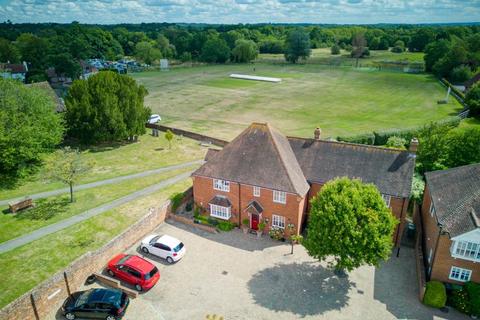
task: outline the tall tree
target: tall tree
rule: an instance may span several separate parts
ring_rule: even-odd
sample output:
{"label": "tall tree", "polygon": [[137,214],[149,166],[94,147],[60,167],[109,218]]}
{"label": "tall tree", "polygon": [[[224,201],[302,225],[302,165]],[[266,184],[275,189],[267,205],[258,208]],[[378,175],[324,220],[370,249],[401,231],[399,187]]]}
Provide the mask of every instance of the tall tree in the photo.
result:
{"label": "tall tree", "polygon": [[26,86],[18,81],[0,79],[0,175],[17,176],[39,164],[43,153],[51,152],[55,146],[62,141],[64,130],[64,125],[61,117],[55,111],[56,105],[49,95],[40,89]]}
{"label": "tall tree", "polygon": [[51,63],[54,67],[57,74],[61,75],[65,75],[73,79],[78,79],[81,74],[82,70],[80,64],[68,53],[61,53],[50,58]]}
{"label": "tall tree", "polygon": [[356,59],[356,67],[358,67],[359,62],[359,58],[363,57],[365,53],[367,45],[364,34],[360,32],[354,35],[352,39],[352,49],[351,56]]}
{"label": "tall tree", "polygon": [[310,39],[309,34],[304,31],[300,29],[296,29],[289,34],[285,42],[285,58],[288,62],[297,63],[299,59],[307,59],[311,54],[311,50]]}
{"label": "tall tree", "polygon": [[150,114],[150,109],[144,106],[144,98],[148,92],[144,87],[128,76],[108,71],[99,73],[85,80],[76,80],[70,88],[65,101],[67,109],[66,116],[68,127],[68,134],[72,137],[79,139],[84,143],[92,143],[104,141],[120,140],[145,133],[145,125]]}
{"label": "tall tree", "polygon": [[20,60],[20,53],[19,51],[10,41],[3,38],[0,38],[0,63],[3,62],[18,63]]}
{"label": "tall tree", "polygon": [[74,202],[73,189],[74,186],[83,175],[90,170],[92,164],[85,161],[78,149],[72,149],[68,146],[57,151],[54,156],[47,159],[45,166],[46,178],[49,180],[57,181],[69,185],[70,195],[70,202]]}
{"label": "tall tree", "polygon": [[230,55],[230,49],[227,44],[225,40],[217,37],[213,37],[205,42],[202,48],[201,59],[206,62],[215,63],[225,63],[229,59]]}
{"label": "tall tree", "polygon": [[312,200],[306,239],[302,242],[309,254],[320,260],[325,260],[331,256],[335,260],[328,264],[338,270],[351,270],[365,264],[372,265],[377,265],[381,260],[385,260],[390,256],[393,245],[392,237],[396,224],[398,223],[386,205],[377,188],[372,184],[365,184],[356,179],[339,178],[325,184],[317,195]]}
{"label": "tall tree", "polygon": [[236,41],[235,47],[232,51],[232,57],[233,55],[235,61],[243,63],[252,61],[253,60],[258,56],[258,49],[256,43],[251,40],[247,40],[241,39]]}
{"label": "tall tree", "polygon": [[160,50],[156,48],[148,41],[144,41],[137,43],[137,44],[135,48],[135,57],[139,60],[147,64],[151,65],[161,58],[162,58],[162,54]]}
{"label": "tall tree", "polygon": [[472,114],[476,116],[480,116],[480,83],[477,82],[472,88],[470,88],[466,95],[465,100],[467,104],[470,108]]}

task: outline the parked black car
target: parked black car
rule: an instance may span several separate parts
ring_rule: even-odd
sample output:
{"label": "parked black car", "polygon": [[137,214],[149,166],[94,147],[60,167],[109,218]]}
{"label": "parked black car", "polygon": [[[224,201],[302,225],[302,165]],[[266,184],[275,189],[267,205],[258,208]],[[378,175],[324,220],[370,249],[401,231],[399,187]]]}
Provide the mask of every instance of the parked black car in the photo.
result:
{"label": "parked black car", "polygon": [[121,319],[125,313],[129,303],[129,298],[125,293],[117,289],[103,289],[98,288],[85,291],[76,292],[66,299],[62,307],[63,314],[68,320],[72,320],[78,317],[81,318],[90,318],[112,320]]}

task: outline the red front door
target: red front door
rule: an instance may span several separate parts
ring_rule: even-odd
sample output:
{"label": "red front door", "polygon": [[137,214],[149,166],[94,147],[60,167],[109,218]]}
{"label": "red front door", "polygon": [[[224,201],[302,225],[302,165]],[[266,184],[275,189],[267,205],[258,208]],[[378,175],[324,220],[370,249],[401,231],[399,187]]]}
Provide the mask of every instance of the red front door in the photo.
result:
{"label": "red front door", "polygon": [[251,229],[256,230],[258,230],[259,216],[256,214],[251,214]]}

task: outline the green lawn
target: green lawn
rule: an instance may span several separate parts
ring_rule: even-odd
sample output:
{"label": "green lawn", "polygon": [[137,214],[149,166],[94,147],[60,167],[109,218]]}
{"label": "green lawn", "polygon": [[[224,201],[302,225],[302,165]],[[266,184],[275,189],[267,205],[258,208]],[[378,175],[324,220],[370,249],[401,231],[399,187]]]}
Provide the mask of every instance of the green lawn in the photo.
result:
{"label": "green lawn", "polygon": [[[83,212],[127,195],[131,193],[195,168],[196,167],[192,167],[154,175],[146,178],[140,178],[122,182],[117,184],[108,185],[80,191],[74,193],[75,199],[75,203],[69,203],[69,194],[52,197],[36,201],[36,207],[32,209],[20,212],[16,214],[4,214],[0,213],[0,243],[23,235],[37,229]],[[0,208],[5,211],[6,207]]]}
{"label": "green lawn", "polygon": [[183,191],[191,185],[191,179],[179,183],[146,197],[129,203],[123,206],[100,215],[81,223],[38,240],[15,250],[0,255],[0,267],[4,276],[0,282],[0,309],[35,286],[62,269],[84,253],[97,249],[131,225],[148,212],[148,208],[161,206],[172,194]]}
{"label": "green lawn", "polygon": [[[425,74],[418,75],[347,67],[332,67],[315,64],[279,64],[255,63],[255,73],[251,64],[238,64],[174,68],[168,72],[155,71],[133,74],[136,79],[148,88],[149,94],[146,98],[146,104],[163,117],[163,123],[221,138],[232,139],[253,121],[269,122],[287,135],[310,137],[315,127],[321,126],[323,137],[356,134],[381,129],[411,127],[421,125],[429,121],[442,119],[454,115],[463,108],[455,99],[450,99],[450,104],[438,105],[436,101],[444,98],[446,91],[433,76]],[[270,83],[233,79],[228,78],[230,73],[242,73],[280,77],[284,80],[280,83]],[[418,54],[405,54],[415,60],[420,59]],[[393,54],[385,51],[384,56]]]}
{"label": "green lawn", "polygon": [[[112,178],[190,161],[204,158],[206,148],[200,146],[198,142],[187,138],[176,137],[171,149],[168,148],[168,143],[162,134],[157,138],[147,134],[139,137],[139,142],[130,144],[120,144],[100,146],[93,147],[83,151],[83,155],[86,160],[94,163],[93,169],[80,180],[79,184]],[[45,175],[40,167],[40,171],[35,175],[29,177],[9,189],[0,189],[0,199],[8,199],[60,188],[65,188],[66,186],[57,182],[49,182],[41,178]]]}

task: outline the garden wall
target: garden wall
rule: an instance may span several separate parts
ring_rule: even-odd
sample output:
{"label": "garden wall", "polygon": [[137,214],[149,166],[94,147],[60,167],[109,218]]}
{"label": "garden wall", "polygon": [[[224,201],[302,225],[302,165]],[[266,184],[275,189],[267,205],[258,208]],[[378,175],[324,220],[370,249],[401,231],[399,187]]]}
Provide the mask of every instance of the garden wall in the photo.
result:
{"label": "garden wall", "polygon": [[84,283],[88,276],[103,269],[106,264],[112,257],[128,248],[147,234],[151,232],[164,222],[166,216],[170,210],[170,201],[168,201],[159,208],[151,208],[146,215],[126,230],[98,250],[92,252],[88,252],[71,263],[65,270],[58,273],[34,288],[8,305],[0,311],[0,320],[15,320],[19,319],[26,320],[34,319],[36,320],[43,319],[55,309],[53,308],[58,308],[71,292],[77,291]]}
{"label": "garden wall", "polygon": [[423,228],[420,208],[418,204],[414,202],[413,220],[416,227],[415,250],[416,266],[417,280],[419,292],[418,293],[420,302],[423,302],[423,298],[425,293],[426,287],[426,278],[424,258],[422,246],[423,240]]}
{"label": "garden wall", "polygon": [[216,138],[211,137],[197,133],[185,130],[167,126],[156,124],[146,124],[147,129],[148,128],[155,129],[165,132],[168,130],[172,131],[174,134],[183,136],[202,142],[210,143],[217,146],[223,147],[228,144],[228,141]]}

